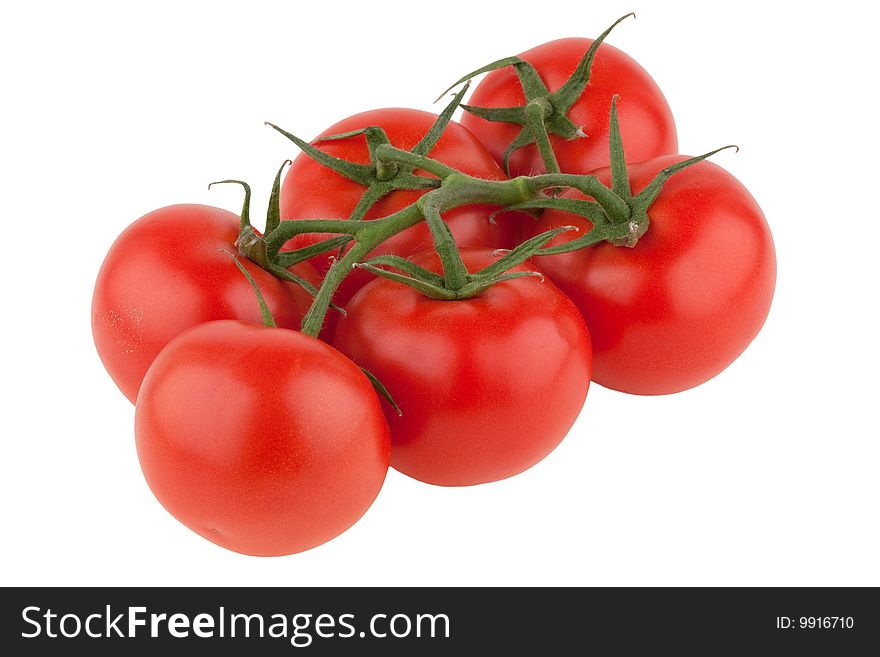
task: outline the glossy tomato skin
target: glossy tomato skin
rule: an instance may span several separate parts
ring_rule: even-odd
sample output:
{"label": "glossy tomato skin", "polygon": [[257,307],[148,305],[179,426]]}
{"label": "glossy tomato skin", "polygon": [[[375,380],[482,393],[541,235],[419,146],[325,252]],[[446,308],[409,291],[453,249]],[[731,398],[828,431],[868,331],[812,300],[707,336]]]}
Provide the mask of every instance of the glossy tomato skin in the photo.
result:
{"label": "glossy tomato skin", "polygon": [[157,357],[147,373],[136,404],[135,429],[138,455],[145,479],[161,504],[187,527],[220,546],[248,555],[275,556],[308,550],[340,534],[360,518],[377,496],[387,473],[390,445],[387,425],[374,390],[358,367],[326,343],[294,331],[268,328],[232,319],[202,324],[176,337]]}
{"label": "glossy tomato skin", "polygon": [[[281,219],[348,219],[364,192],[365,187],[334,172],[302,152],[294,161],[285,178],[280,193]],[[415,146],[430,129],[438,116],[431,113],[407,108],[389,108],[364,112],[345,119],[329,127],[320,136],[328,136],[371,126],[381,126],[393,146],[408,150]],[[503,172],[493,158],[470,132],[454,121],[450,121],[442,136],[428,155],[469,175],[484,179],[499,180],[506,179]],[[517,218],[499,218],[495,224],[488,221],[493,208],[482,206],[465,206],[443,214],[458,243],[463,246],[492,246],[498,248],[509,248],[513,246],[520,228]],[[423,222],[392,237],[372,252],[371,256],[392,254],[408,257],[432,247],[432,241],[427,225]],[[338,158],[362,164],[370,164],[369,153],[363,136],[343,140],[317,143],[320,149]],[[389,194],[371,208],[364,219],[371,220],[389,215],[413,203],[425,192],[421,190],[399,190]],[[349,275],[334,297],[334,303],[344,305],[356,291],[372,280],[372,276],[362,271],[356,271]],[[328,235],[309,234],[298,236],[289,242],[284,250],[305,246],[323,239]],[[311,259],[312,264],[323,274],[329,267],[329,254]]]}
{"label": "glossy tomato skin", "polygon": [[[473,300],[435,301],[404,285],[381,278],[363,288],[350,302],[347,316],[340,320],[333,343],[356,362],[373,372],[387,387],[404,413],[399,417],[384,404],[392,436],[392,467],[426,483],[448,486],[474,485],[502,479],[526,470],[552,451],[567,433],[583,406],[590,380],[590,342],[586,327],[576,308],[552,283],[534,278],[522,278],[497,284]],[[491,250],[466,249],[462,253],[471,272],[495,260]],[[431,252],[417,259],[420,264],[439,271],[438,257]]]}
{"label": "glossy tomato skin", "polygon": [[[117,238],[108,253],[98,275],[92,301],[92,327],[94,340],[103,364],[124,395],[133,403],[147,369],[160,350],[173,338],[190,327],[215,319],[238,319],[260,322],[260,309],[253,290],[229,255],[238,253],[234,243],[239,233],[239,217],[225,210],[204,205],[185,204],[170,206],[150,212],[133,223]],[[298,285],[280,280],[243,258],[239,258],[260,286],[275,320],[280,327],[297,328],[311,301],[311,296]],[[292,270],[316,284],[321,280],[312,266],[305,264],[297,266]]]}
{"label": "glossy tomato skin", "polygon": [[[746,188],[722,168],[705,160],[672,176],[648,212],[651,221],[647,232],[633,249],[602,244],[566,254],[533,258],[537,265],[574,301],[585,317],[593,342],[593,380],[604,386],[626,392],[645,395],[673,393],[692,388],[714,377],[738,357],[758,333],[768,314],[775,287],[776,261],[772,236],[761,209]],[[669,156],[630,166],[633,193],[637,193],[663,168],[687,157]],[[589,230],[589,222],[567,213],[547,210],[531,230],[535,233],[572,223]],[[604,168],[594,173],[606,184],[610,184],[610,170]]]}
{"label": "glossy tomato skin", "polygon": [[[551,134],[551,140],[561,171],[568,173],[585,173],[610,164],[609,147],[610,109],[613,96],[619,93],[618,110],[620,128],[629,161],[636,162],[677,152],[677,136],[673,116],[666,100],[656,83],[636,61],[620,50],[604,42],[598,49],[593,64],[590,80],[585,90],[566,114],[588,137],[569,140]],[[568,79],[592,44],[594,39],[566,38],[548,42],[523,53],[518,56],[533,65],[551,93],[559,89]],[[490,72],[474,91],[467,104],[486,107],[522,106],[525,102],[521,86],[514,71],[510,67]],[[503,158],[503,153],[519,132],[520,126],[486,120],[465,112],[461,123],[473,132],[499,163]],[[510,161],[510,176],[535,174],[546,170],[536,148],[532,145],[513,152]]]}

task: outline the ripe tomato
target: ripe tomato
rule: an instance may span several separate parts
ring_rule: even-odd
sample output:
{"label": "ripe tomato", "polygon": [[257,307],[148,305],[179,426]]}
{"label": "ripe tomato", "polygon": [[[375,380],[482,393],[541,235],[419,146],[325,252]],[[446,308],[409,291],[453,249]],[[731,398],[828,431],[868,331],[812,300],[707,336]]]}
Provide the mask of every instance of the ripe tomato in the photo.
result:
{"label": "ripe tomato", "polygon": [[303,551],[333,538],[355,523],[375,500],[387,473],[390,445],[387,425],[372,385],[357,366],[327,344],[297,332],[224,319],[200,325],[176,337],[157,357],[145,377],[136,405],[135,427],[138,455],[147,482],[161,504],[182,523],[205,538],[232,551],[269,557]]}
{"label": "ripe tomato", "polygon": [[[648,211],[650,227],[634,248],[617,247],[604,243],[575,252],[534,258],[535,263],[577,304],[587,322],[594,345],[593,380],[606,387],[637,394],[664,394],[685,390],[709,380],[736,359],[758,333],[768,313],[775,287],[776,263],[772,237],[762,211],[744,186],[718,165],[705,161],[672,175]],[[687,156],[666,156],[629,167],[633,194],[641,191],[662,168],[683,160]],[[588,231],[590,222],[565,212],[548,209],[531,229],[535,234],[562,225],[577,225]],[[594,172],[606,184],[610,184],[610,168]],[[550,245],[566,240],[556,238]]]}
{"label": "ripe tomato", "polygon": [[[668,104],[656,83],[638,63],[623,52],[604,42],[597,50],[588,84],[582,95],[569,109],[567,117],[586,133],[587,137],[568,140],[556,135],[550,137],[561,171],[568,173],[585,173],[610,164],[608,147],[610,126],[609,110],[614,94],[619,95],[618,112],[623,141],[627,146],[628,161],[637,162],[677,151],[677,137],[674,121]],[[592,44],[594,39],[566,38],[549,42],[522,53],[519,57],[534,66],[550,92],[555,92],[566,82]],[[522,106],[525,101],[521,86],[513,69],[509,66],[489,73],[476,88],[468,101],[469,105],[488,107],[507,107]],[[504,152],[521,129],[518,125],[484,120],[466,112],[461,121],[487,148],[498,162],[502,162]],[[514,152],[510,159],[510,176],[531,175],[545,170],[542,158],[533,144]]]}
{"label": "ripe tomato", "polygon": [[[584,323],[575,306],[552,283],[527,277],[498,283],[471,300],[436,301],[403,284],[380,278],[364,288],[349,302],[347,317],[340,318],[333,344],[383,381],[402,410],[402,417],[385,407],[392,438],[391,466],[412,477],[433,484],[452,486],[471,485],[499,480],[526,470],[552,451],[567,433],[583,406],[590,380],[590,339]],[[464,262],[472,272],[494,261],[491,249],[463,249]],[[429,252],[415,260],[423,266],[439,272],[439,257]],[[529,270],[522,264],[513,271]]]}
{"label": "ripe tomato", "polygon": [[[280,192],[281,219],[348,219],[363,194],[365,187],[336,173],[302,153],[295,159],[286,176]],[[382,127],[392,145],[408,150],[415,146],[430,129],[438,116],[415,109],[394,108],[367,111],[340,121],[323,132],[321,137],[339,134],[371,126]],[[492,157],[470,132],[454,121],[450,121],[443,134],[429,153],[430,157],[475,177],[497,180],[505,179],[504,174]],[[477,246],[512,247],[520,226],[517,221],[501,217],[495,225],[488,221],[492,209],[480,206],[466,206],[449,211],[443,215],[460,246]],[[426,224],[422,223],[394,236],[372,252],[369,256],[392,254],[408,257],[432,247],[432,240]],[[361,164],[370,164],[369,152],[363,135],[337,141],[319,142],[317,146],[332,156]],[[371,220],[389,215],[415,202],[427,190],[396,190],[375,204],[364,218]],[[355,271],[349,275],[334,297],[334,302],[343,305],[362,287],[374,278],[365,271]],[[310,234],[294,237],[283,250],[310,245],[329,236]],[[329,267],[331,254],[314,257],[311,262],[323,275]]]}
{"label": "ripe tomato", "polygon": [[[260,322],[260,310],[252,288],[230,257],[239,231],[239,218],[231,212],[210,206],[189,204],[169,206],[149,213],[131,224],[117,239],[108,253],[98,275],[92,302],[92,329],[97,350],[106,369],[126,397],[134,403],[145,372],[160,350],[174,337],[192,326],[215,319],[239,319]],[[310,295],[296,284],[282,281],[250,262],[242,260],[262,291],[278,326],[297,328],[311,301]],[[315,284],[319,282],[318,273],[306,263],[291,270]]]}

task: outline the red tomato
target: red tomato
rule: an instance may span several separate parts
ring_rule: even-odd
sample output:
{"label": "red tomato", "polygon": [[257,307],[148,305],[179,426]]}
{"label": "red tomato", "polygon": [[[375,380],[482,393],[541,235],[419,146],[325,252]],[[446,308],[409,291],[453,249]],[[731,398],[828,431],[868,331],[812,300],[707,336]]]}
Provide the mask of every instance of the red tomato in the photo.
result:
{"label": "red tomato", "polygon": [[[674,121],[668,104],[656,83],[638,63],[623,52],[604,42],[597,50],[589,82],[584,92],[567,113],[568,118],[586,133],[588,137],[569,140],[551,134],[551,140],[561,171],[569,173],[585,173],[610,164],[609,152],[610,110],[613,95],[619,95],[618,109],[620,126],[629,161],[637,162],[677,151],[677,137]],[[533,65],[551,93],[559,89],[568,79],[592,44],[594,39],[567,38],[549,42],[522,53],[519,57]],[[505,107],[522,106],[525,101],[521,86],[513,69],[509,67],[490,72],[476,88],[468,101],[469,105],[488,107]],[[502,162],[504,152],[522,128],[518,125],[484,120],[466,112],[461,121],[487,148],[498,162]],[[510,176],[534,174],[545,170],[541,157],[533,144],[512,153],[510,160]]]}
{"label": "red tomato", "polygon": [[[725,369],[757,335],[769,311],[775,285],[776,265],[773,241],[763,213],[745,187],[723,169],[705,160],[672,176],[648,211],[650,228],[633,249],[603,243],[576,252],[535,258],[537,264],[577,305],[586,319],[594,345],[593,380],[606,387],[637,394],[663,394],[681,391],[703,383]],[[662,168],[688,158],[679,155],[663,157],[629,167],[633,193],[639,193]],[[588,231],[590,222],[568,213],[548,209],[531,229],[535,234],[562,225],[577,225]],[[595,171],[602,182],[610,185],[610,169]],[[550,245],[568,240],[556,238]]]}
{"label": "red tomato", "polygon": [[[281,219],[348,219],[364,192],[365,187],[334,172],[303,153],[295,159],[286,176],[280,192]],[[394,108],[369,111],[352,116],[333,125],[322,133],[323,137],[372,126],[382,127],[393,146],[408,150],[415,146],[429,130],[437,118],[435,114],[413,109]],[[450,121],[443,134],[428,155],[469,175],[485,179],[501,180],[506,177],[492,157],[470,132],[454,121]],[[479,246],[512,247],[520,225],[514,220],[501,217],[495,225],[487,221],[492,209],[484,206],[466,206],[449,211],[443,215],[460,246]],[[421,223],[392,237],[371,253],[372,257],[389,254],[407,257],[431,248],[433,243],[426,223]],[[317,143],[318,147],[332,156],[361,164],[370,164],[368,149],[363,135],[342,140]],[[370,220],[387,216],[415,202],[426,190],[399,190],[391,193],[375,204],[364,218]],[[362,287],[372,280],[372,275],[362,271],[356,271],[349,275],[334,297],[334,302],[343,305]],[[309,234],[296,237],[287,244],[284,250],[310,245],[329,236]],[[329,267],[329,254],[312,258],[312,263],[323,275]]]}
{"label": "red tomato", "polygon": [[[99,355],[110,375],[129,400],[135,400],[145,372],[160,350],[173,338],[190,327],[215,319],[241,319],[260,323],[260,309],[252,287],[228,255],[238,253],[234,244],[239,232],[239,219],[235,214],[215,207],[188,204],[171,206],[151,212],[131,224],[113,244],[99,272],[92,301],[92,331]],[[279,326],[297,328],[311,301],[310,295],[298,285],[280,280],[247,260],[241,259],[262,290],[272,314]],[[319,282],[319,276],[309,264],[295,266],[293,271],[314,284]]]}
{"label": "red tomato", "polygon": [[[363,288],[349,303],[347,316],[340,319],[334,339],[335,346],[375,374],[386,386],[404,413],[399,417],[385,405],[392,438],[391,466],[411,477],[433,484],[452,486],[471,485],[499,480],[526,470],[552,451],[567,433],[583,406],[590,380],[590,340],[584,323],[575,306],[552,283],[529,277],[498,283],[473,300],[435,301],[402,284],[380,279]],[[464,249],[463,257],[471,272],[495,260],[489,249]],[[439,258],[432,252],[415,259],[419,264],[439,272]],[[529,269],[523,264],[514,271]]]}
{"label": "red tomato", "polygon": [[135,429],[138,454],[146,480],[161,504],[186,526],[210,541],[234,551],[257,556],[283,555],[310,549],[340,534],[358,520],[374,501],[387,473],[390,445],[387,425],[373,387],[356,365],[325,343],[292,330],[272,329],[239,321],[226,320],[205,323],[178,336],[158,355],[145,378],[136,404]]}

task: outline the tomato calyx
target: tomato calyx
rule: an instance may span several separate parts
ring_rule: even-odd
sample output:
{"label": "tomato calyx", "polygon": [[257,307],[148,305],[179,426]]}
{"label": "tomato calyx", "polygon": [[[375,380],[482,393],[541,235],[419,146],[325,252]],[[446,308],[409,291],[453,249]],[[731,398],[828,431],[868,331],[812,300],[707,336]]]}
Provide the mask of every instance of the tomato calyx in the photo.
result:
{"label": "tomato calyx", "polygon": [[534,199],[507,207],[507,210],[533,211],[547,209],[556,209],[582,216],[591,222],[592,228],[584,235],[559,245],[540,249],[536,254],[540,256],[558,254],[585,248],[604,241],[617,246],[633,248],[648,230],[650,223],[649,209],[670,177],[676,173],[726,149],[739,147],[728,145],[678,163],[661,170],[649,184],[638,194],[633,195],[630,182],[619,124],[617,105],[620,96],[614,96],[611,103],[609,141],[612,183],[610,188],[599,188],[605,190],[601,196],[588,192],[577,184],[578,176],[555,175],[561,186],[577,189],[596,200],[557,197],[544,191]]}
{"label": "tomato calyx", "polygon": [[[320,138],[310,143],[267,121],[268,125],[292,141],[311,158],[340,175],[367,188],[349,217],[353,221],[363,220],[370,208],[387,195],[398,190],[428,190],[440,187],[440,179],[415,173],[415,167],[402,163],[383,160],[376,155],[381,146],[391,144],[382,126],[372,126]],[[410,151],[416,155],[427,156],[440,138],[454,113],[459,107],[468,88],[466,84],[441,113],[430,129]],[[370,161],[369,165],[352,162],[332,156],[316,147],[317,143],[358,138],[364,137],[367,145]]]}
{"label": "tomato calyx", "polygon": [[[250,205],[252,193],[250,185],[243,180],[229,179],[213,182],[208,185],[208,189],[218,184],[238,184],[244,188],[244,199],[240,217],[239,234],[235,244],[240,254],[279,278],[298,284],[314,298],[319,291],[312,283],[287,269],[306,260],[312,255],[343,247],[353,238],[347,235],[331,238],[305,248],[281,254],[277,252],[283,241],[276,247],[277,237],[274,241],[268,238],[276,235],[281,224],[279,198],[281,176],[285,168],[291,161],[286,159],[279,169],[274,180],[267,211],[265,236],[260,234],[250,223]],[[344,313],[342,309],[331,305],[335,310]]]}
{"label": "tomato calyx", "polygon": [[464,104],[462,108],[472,114],[488,121],[509,123],[523,126],[504,152],[502,164],[506,173],[510,175],[509,161],[513,152],[529,145],[535,144],[543,160],[547,173],[559,173],[560,169],[549,138],[551,134],[568,140],[587,137],[582,126],[578,126],[567,117],[568,111],[582,95],[589,81],[593,62],[598,48],[614,28],[627,17],[636,17],[633,12],[619,18],[596,39],[581,59],[571,76],[557,91],[551,93],[534,66],[516,56],[501,59],[473,71],[459,79],[442,94],[478,75],[510,66],[517,75],[526,102],[523,106],[494,108],[468,105]]}
{"label": "tomato calyx", "polygon": [[[253,277],[241,263],[234,253],[229,254],[234,263],[248,281],[254,292],[260,308],[261,318],[262,325],[267,328],[277,328],[277,325],[258,285]],[[386,387],[375,375],[364,367],[360,367],[360,369],[370,382],[376,392],[390,404],[398,416],[402,416],[402,412],[399,406]]]}
{"label": "tomato calyx", "polygon": [[410,286],[430,298],[448,301],[466,300],[475,297],[497,283],[524,277],[536,277],[543,283],[544,277],[540,272],[534,271],[509,272],[514,268],[526,261],[552,239],[563,232],[579,229],[573,226],[563,226],[540,234],[525,241],[512,250],[500,249],[495,251],[498,260],[473,273],[469,272],[462,259],[458,248],[444,238],[436,245],[444,274],[435,273],[399,256],[381,256],[353,265],[379,276]]}

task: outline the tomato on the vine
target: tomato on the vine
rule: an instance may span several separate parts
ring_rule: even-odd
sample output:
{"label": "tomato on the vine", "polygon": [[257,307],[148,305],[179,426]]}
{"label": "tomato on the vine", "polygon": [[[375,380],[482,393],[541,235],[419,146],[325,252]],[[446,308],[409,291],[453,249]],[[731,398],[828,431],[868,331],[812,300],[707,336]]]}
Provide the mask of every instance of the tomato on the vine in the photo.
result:
{"label": "tomato on the vine", "polygon": [[[722,371],[739,356],[757,334],[767,317],[775,286],[776,262],[772,237],[762,211],[745,187],[724,169],[705,160],[672,175],[648,210],[649,228],[632,249],[603,243],[574,252],[532,258],[542,271],[573,300],[585,317],[593,341],[593,380],[606,387],[637,394],[663,394],[677,392],[699,385]],[[663,168],[688,159],[684,156],[671,155],[628,166],[633,193],[639,193]],[[584,232],[590,228],[589,220],[556,209],[546,210],[531,230],[535,234],[563,225],[577,225]],[[610,168],[593,172],[605,184],[611,184]],[[563,242],[568,238],[556,238],[551,245]],[[564,196],[579,197],[575,192],[567,192]]]}
{"label": "tomato on the vine", "polygon": [[[92,326],[94,341],[103,364],[121,391],[133,402],[149,365],[164,346],[173,338],[190,327],[215,319],[238,319],[259,322],[261,315],[252,288],[231,259],[239,232],[239,217],[229,211],[205,205],[181,204],[155,210],[135,221],[115,241],[108,253],[98,275],[92,302]],[[270,310],[279,326],[296,328],[312,302],[310,294],[294,283],[280,280],[248,260],[245,265],[262,290]],[[311,265],[302,262],[291,270],[314,285],[320,283],[320,277]]]}
{"label": "tomato on the vine", "polygon": [[[403,284],[384,279],[374,281],[360,291],[347,305],[347,316],[340,319],[332,344],[372,372],[384,383],[402,411],[401,417],[385,406],[392,437],[392,467],[424,482],[449,486],[471,485],[499,480],[526,470],[551,452],[565,436],[583,406],[590,380],[590,337],[576,306],[550,282],[529,277],[497,282],[477,297],[452,301],[434,300]],[[464,263],[472,272],[497,260],[490,249],[462,249]],[[417,264],[437,272],[440,268],[438,254],[431,252],[414,259]],[[518,265],[512,272],[529,271],[528,265]]]}
{"label": "tomato on the vine", "polygon": [[[608,142],[610,126],[608,109],[614,95],[620,96],[619,109],[621,130],[629,161],[637,162],[677,151],[677,136],[673,116],[666,100],[657,84],[636,61],[620,50],[603,42],[596,53],[587,87],[567,112],[568,118],[588,136],[568,140],[556,135],[549,136],[562,173],[586,173],[609,164]],[[533,65],[549,91],[554,93],[567,81],[595,40],[584,38],[564,38],[540,45],[519,55],[521,59]],[[476,87],[468,102],[472,106],[493,108],[523,106],[525,99],[518,77],[510,66],[490,72]],[[503,161],[503,154],[520,130],[520,126],[502,122],[489,121],[466,112],[461,121],[486,147],[499,163]],[[510,159],[510,176],[532,175],[545,171],[544,164],[537,148],[533,144],[512,152]]]}
{"label": "tomato on the vine", "polygon": [[146,480],[161,504],[187,527],[216,544],[241,553],[262,556],[290,554],[312,548],[340,534],[358,520],[374,501],[387,473],[390,445],[387,424],[371,383],[355,364],[325,343],[298,332],[230,320],[205,323],[179,335],[160,352],[147,373],[137,399],[135,425],[137,452]]}
{"label": "tomato on the vine", "polygon": [[[364,186],[331,170],[303,153],[296,157],[285,178],[280,193],[281,219],[348,219],[365,191]],[[438,116],[428,112],[404,108],[389,108],[364,112],[335,123],[318,137],[327,137],[373,126],[381,127],[394,147],[410,150],[430,131]],[[439,140],[429,152],[430,157],[475,177],[493,180],[505,180],[504,173],[479,141],[460,124],[450,120]],[[493,208],[470,205],[447,211],[443,216],[460,246],[476,246],[511,247],[517,236],[518,222],[509,220],[489,221]],[[427,227],[423,222],[392,237],[371,253],[370,257],[392,254],[408,257],[430,248],[433,240]],[[360,164],[370,164],[369,151],[364,137],[359,135],[340,140],[317,142],[318,148],[335,157]],[[395,190],[374,204],[363,218],[368,221],[387,216],[412,204],[427,190]],[[355,271],[348,276],[334,297],[334,302],[343,305],[373,277],[365,272]],[[321,234],[305,234],[294,237],[283,250],[307,246],[327,237]],[[325,273],[333,257],[332,253],[311,258],[311,262],[321,273]]]}

